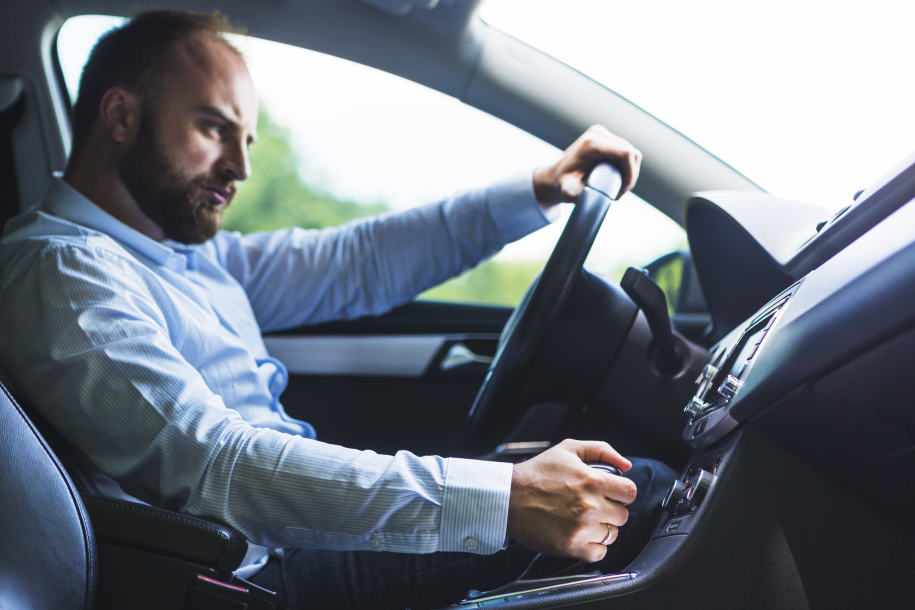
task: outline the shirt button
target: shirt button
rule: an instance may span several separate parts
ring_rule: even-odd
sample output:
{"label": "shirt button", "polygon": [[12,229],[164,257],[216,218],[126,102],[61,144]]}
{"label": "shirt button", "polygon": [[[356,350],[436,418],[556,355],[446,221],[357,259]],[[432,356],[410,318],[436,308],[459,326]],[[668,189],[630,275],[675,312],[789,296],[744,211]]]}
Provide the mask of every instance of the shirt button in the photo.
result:
{"label": "shirt button", "polygon": [[383,544],[382,540],[379,538],[375,537],[371,539],[371,544],[375,549],[379,549]]}
{"label": "shirt button", "polygon": [[479,544],[477,540],[471,535],[465,539],[465,547],[470,550],[474,550],[478,548]]}

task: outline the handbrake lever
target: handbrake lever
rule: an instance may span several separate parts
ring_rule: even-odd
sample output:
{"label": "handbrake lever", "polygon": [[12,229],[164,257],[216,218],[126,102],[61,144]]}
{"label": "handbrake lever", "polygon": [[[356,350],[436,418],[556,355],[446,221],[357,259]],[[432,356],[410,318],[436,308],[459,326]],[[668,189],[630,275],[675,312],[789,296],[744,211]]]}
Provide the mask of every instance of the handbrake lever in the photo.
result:
{"label": "handbrake lever", "polygon": [[643,312],[647,320],[654,339],[655,346],[657,351],[657,367],[664,374],[674,374],[680,369],[683,359],[675,344],[671,323],[668,312],[666,297],[660,287],[643,271],[634,267],[629,267],[625,273],[620,283],[622,288]]}

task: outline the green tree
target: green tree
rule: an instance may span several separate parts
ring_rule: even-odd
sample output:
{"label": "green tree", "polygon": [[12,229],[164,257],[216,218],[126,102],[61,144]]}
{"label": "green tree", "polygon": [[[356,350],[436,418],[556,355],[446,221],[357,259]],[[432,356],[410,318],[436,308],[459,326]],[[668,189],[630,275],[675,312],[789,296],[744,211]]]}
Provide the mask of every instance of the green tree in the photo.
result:
{"label": "green tree", "polygon": [[341,199],[305,183],[299,173],[300,159],[289,143],[289,132],[272,121],[266,111],[261,108],[258,120],[258,141],[251,147],[250,158],[252,173],[248,179],[240,184],[237,196],[225,213],[224,229],[246,233],[296,226],[307,228],[319,228],[339,225],[356,218],[388,211],[390,207],[381,202],[366,205],[350,200]]}
{"label": "green tree", "polygon": [[464,302],[513,306],[518,304],[530,284],[543,267],[543,263],[538,261],[505,261],[489,260],[457,277],[427,291],[421,295],[420,299],[459,302]]}
{"label": "green tree", "polygon": [[[262,107],[258,119],[258,141],[250,148],[251,176],[239,185],[239,192],[226,212],[223,228],[244,233],[273,230],[287,227],[320,228],[339,225],[351,220],[388,211],[390,206],[382,202],[367,204],[340,198],[303,181],[299,171],[301,160],[290,144],[289,132],[274,122]],[[532,261],[511,262],[490,260],[477,267],[420,295],[422,299],[509,305],[516,305],[542,266],[542,262]]]}

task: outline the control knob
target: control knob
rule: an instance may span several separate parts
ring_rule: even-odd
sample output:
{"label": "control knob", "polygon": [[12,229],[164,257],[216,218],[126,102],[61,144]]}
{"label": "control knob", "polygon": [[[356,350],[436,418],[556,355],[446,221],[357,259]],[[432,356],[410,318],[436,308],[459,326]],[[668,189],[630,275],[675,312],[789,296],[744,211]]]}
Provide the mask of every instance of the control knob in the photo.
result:
{"label": "control knob", "polygon": [[716,475],[704,470],[699,470],[687,491],[685,496],[687,501],[694,507],[699,507],[704,500],[710,488],[717,478]]}
{"label": "control knob", "polygon": [[697,396],[694,396],[684,409],[684,411],[692,417],[696,416],[709,406],[709,404],[701,399]]}
{"label": "control knob", "polygon": [[708,382],[712,380],[718,372],[718,368],[708,363],[703,369],[699,377],[696,382],[698,384],[704,382]]}
{"label": "control knob", "polygon": [[674,515],[681,500],[685,500],[688,507],[697,508],[702,504],[711,487],[717,479],[716,475],[704,470],[699,470],[691,479],[689,486],[681,480],[675,480],[661,504],[662,509]]}
{"label": "control knob", "polygon": [[725,381],[718,389],[718,393],[723,396],[728,400],[732,399],[743,383],[736,377],[732,375],[728,375]]}
{"label": "control knob", "polygon": [[677,505],[687,492],[686,484],[679,480],[675,480],[667,494],[663,500],[661,505],[664,510],[671,514],[675,513]]}

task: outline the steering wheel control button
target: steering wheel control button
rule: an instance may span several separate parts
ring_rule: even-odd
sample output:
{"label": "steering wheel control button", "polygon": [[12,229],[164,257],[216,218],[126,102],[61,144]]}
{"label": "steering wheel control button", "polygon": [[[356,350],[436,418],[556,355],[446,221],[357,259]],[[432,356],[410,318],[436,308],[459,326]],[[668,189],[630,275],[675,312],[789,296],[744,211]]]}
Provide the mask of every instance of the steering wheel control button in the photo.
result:
{"label": "steering wheel control button", "polygon": [[379,549],[383,546],[383,542],[381,539],[377,537],[373,537],[370,542],[371,546],[375,549]]}
{"label": "steering wheel control button", "polygon": [[743,383],[736,377],[732,375],[728,375],[724,383],[719,388],[717,392],[729,400],[732,399]]}
{"label": "steering wheel control button", "polygon": [[684,409],[684,411],[692,417],[695,417],[708,407],[709,403],[706,402],[697,396],[694,396]]}
{"label": "steering wheel control button", "polygon": [[697,437],[701,435],[704,431],[706,427],[708,422],[708,417],[699,421],[695,428],[693,432],[693,437]]}
{"label": "steering wheel control button", "polygon": [[697,473],[686,493],[686,499],[692,506],[699,507],[703,501],[717,478],[715,475],[703,469]]}
{"label": "steering wheel control button", "polygon": [[686,484],[679,480],[675,480],[662,502],[662,509],[669,513],[673,514],[677,511],[677,507],[687,490]]}
{"label": "steering wheel control button", "polygon": [[468,536],[464,542],[466,548],[472,551],[477,549],[479,546],[479,542],[472,536]]}

